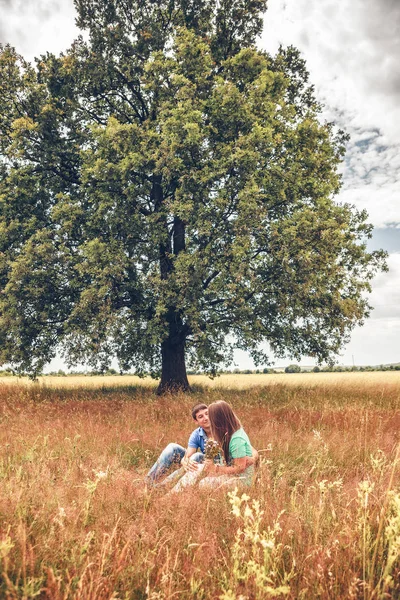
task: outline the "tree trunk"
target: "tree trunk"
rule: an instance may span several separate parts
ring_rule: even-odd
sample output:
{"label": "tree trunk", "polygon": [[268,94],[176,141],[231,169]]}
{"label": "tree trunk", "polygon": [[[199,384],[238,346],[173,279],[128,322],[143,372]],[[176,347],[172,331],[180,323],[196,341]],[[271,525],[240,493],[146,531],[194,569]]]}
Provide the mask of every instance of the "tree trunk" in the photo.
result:
{"label": "tree trunk", "polygon": [[[161,380],[157,392],[159,394],[191,390],[187,377],[185,361],[185,327],[182,321],[182,316],[175,306],[168,306],[165,317],[168,324],[168,336],[161,344],[161,351],[162,365]],[[165,231],[159,246],[160,275],[162,280],[167,281],[173,271],[173,262],[171,258],[172,254],[176,256],[185,249],[185,225],[179,217],[174,216],[173,227],[170,232],[168,228],[167,215],[165,214],[159,217]],[[155,203],[155,210],[161,212],[163,201],[162,181],[161,176],[153,176],[152,198]]]}
{"label": "tree trunk", "polygon": [[175,393],[179,391],[189,391],[190,389],[189,383],[187,377],[185,361],[185,344],[183,340],[176,343],[174,343],[169,336],[161,345],[162,363],[162,373],[161,380],[157,392],[159,395],[170,392]]}

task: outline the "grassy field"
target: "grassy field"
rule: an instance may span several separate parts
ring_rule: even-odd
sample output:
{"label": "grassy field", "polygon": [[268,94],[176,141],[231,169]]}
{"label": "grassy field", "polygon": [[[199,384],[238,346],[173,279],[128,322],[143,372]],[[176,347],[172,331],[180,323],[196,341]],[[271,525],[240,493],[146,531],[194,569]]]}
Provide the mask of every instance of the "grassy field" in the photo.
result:
{"label": "grassy field", "polygon": [[[189,396],[156,398],[151,386],[127,378],[47,378],[35,385],[8,378],[0,381],[0,598],[165,600],[186,599],[260,600],[267,598],[314,599],[379,599],[400,597],[400,476],[399,461],[400,411],[400,378],[398,373],[263,375],[224,376],[208,385],[206,379],[192,378],[194,392]],[[143,476],[166,444],[173,440],[185,445],[193,426],[189,408],[199,401],[210,402],[221,398],[232,403],[255,447],[262,451],[256,484],[246,494],[192,489],[175,497],[143,486]]]}
{"label": "grassy field", "polygon": [[[217,389],[229,389],[240,390],[255,387],[287,386],[314,387],[377,387],[397,386],[400,390],[400,371],[372,371],[370,372],[316,373],[288,374],[284,373],[274,374],[225,374],[212,379],[206,376],[198,375],[188,377],[191,385]],[[33,382],[27,378],[9,377],[0,377],[0,385],[26,385],[43,386],[52,388],[87,387],[91,388],[136,386],[157,388],[157,381],[148,377],[142,379],[133,375],[127,375],[121,376],[117,375],[107,376],[74,375],[72,376],[44,376]]]}

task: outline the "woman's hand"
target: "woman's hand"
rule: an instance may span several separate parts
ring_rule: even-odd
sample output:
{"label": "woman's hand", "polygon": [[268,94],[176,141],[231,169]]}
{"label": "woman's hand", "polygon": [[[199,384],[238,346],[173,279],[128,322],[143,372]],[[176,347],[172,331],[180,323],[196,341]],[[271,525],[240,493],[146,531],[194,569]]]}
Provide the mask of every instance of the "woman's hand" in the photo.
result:
{"label": "woman's hand", "polygon": [[237,458],[233,459],[232,463],[233,463],[231,468],[232,470],[231,472],[234,474],[239,474],[245,471],[248,466],[249,466],[248,461],[249,457],[244,457],[242,458]]}
{"label": "woman's hand", "polygon": [[208,476],[213,476],[217,475],[217,465],[215,465],[212,459],[205,459],[204,464],[203,474],[204,474]]}

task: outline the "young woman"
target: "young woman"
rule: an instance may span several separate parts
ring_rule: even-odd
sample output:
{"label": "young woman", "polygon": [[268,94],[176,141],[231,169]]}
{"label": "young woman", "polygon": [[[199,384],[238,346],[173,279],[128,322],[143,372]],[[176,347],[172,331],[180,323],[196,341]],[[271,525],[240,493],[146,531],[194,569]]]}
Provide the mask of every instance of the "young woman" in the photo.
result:
{"label": "young woman", "polygon": [[239,420],[228,403],[224,401],[219,401],[209,405],[208,412],[211,430],[211,437],[219,443],[223,451],[226,465],[215,464],[210,458],[205,460],[195,473],[186,473],[170,492],[177,492],[196,483],[203,476],[198,486],[205,487],[235,486],[239,484],[246,485],[251,485],[254,472],[254,464],[257,454],[253,452],[248,436],[243,429]]}
{"label": "young woman", "polygon": [[239,420],[229,404],[224,401],[219,401],[209,405],[208,411],[212,437],[219,443],[223,451],[226,465],[215,464],[210,460],[205,460],[203,472],[206,476],[200,483],[201,487],[214,486],[240,483],[246,485],[250,485],[252,481],[254,472],[254,462],[252,448],[250,441]]}

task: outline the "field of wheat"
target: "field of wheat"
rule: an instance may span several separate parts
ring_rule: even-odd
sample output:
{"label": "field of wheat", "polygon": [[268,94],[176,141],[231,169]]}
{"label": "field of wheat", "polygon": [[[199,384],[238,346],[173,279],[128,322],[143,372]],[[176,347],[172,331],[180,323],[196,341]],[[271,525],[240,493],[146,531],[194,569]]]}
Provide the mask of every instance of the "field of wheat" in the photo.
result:
{"label": "field of wheat", "polygon": [[[147,385],[127,377],[91,378],[47,378],[33,384],[7,377],[0,382],[0,597],[10,599],[160,600],[183,599],[261,600],[265,598],[312,599],[372,599],[400,598],[400,378],[398,373],[315,374],[225,376],[208,384],[209,379],[192,378],[193,394],[158,398],[154,393],[155,381]],[[205,490],[194,488],[170,497],[164,489],[147,489],[142,478],[169,441],[185,445],[194,425],[189,413],[192,404],[219,399],[231,403],[261,456],[256,482],[247,491]]]}
{"label": "field of wheat", "polygon": [[[314,387],[375,387],[400,386],[400,371],[371,371],[369,372],[352,372],[334,373],[324,372],[316,373],[310,372],[306,373],[244,374],[223,374],[212,379],[204,375],[195,375],[189,376],[190,385],[216,389],[224,389],[241,390],[256,387],[292,386],[309,388]],[[58,376],[46,375],[33,381],[25,377],[0,377],[0,386],[5,385],[29,386],[55,388],[102,388],[135,386],[156,388],[158,382],[150,377],[140,378],[134,375],[78,375]]]}

